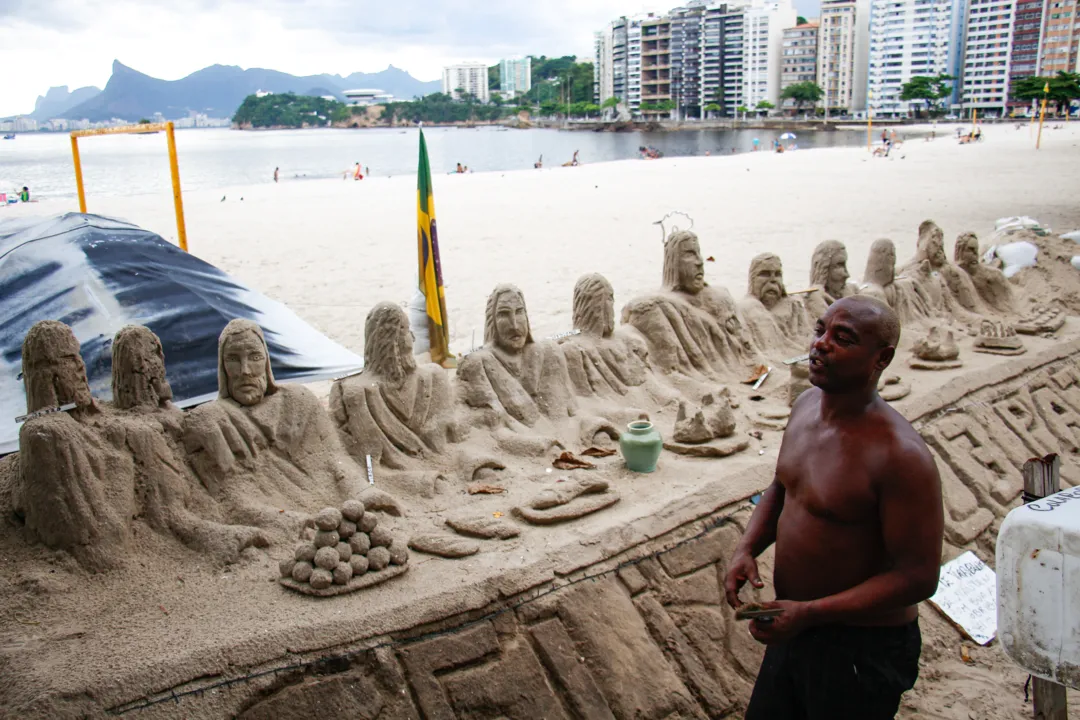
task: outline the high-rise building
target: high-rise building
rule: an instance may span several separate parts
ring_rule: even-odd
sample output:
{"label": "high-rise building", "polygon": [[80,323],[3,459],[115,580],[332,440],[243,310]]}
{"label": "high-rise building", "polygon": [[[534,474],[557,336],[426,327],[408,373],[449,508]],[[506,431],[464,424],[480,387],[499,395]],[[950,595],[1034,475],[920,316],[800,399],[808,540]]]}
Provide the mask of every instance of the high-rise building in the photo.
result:
{"label": "high-rise building", "polygon": [[1004,116],[1007,112],[1010,88],[1010,64],[1012,53],[1016,0],[969,0],[965,28],[963,64],[959,101],[961,110],[977,109],[981,112],[990,112]]}
{"label": "high-rise building", "polygon": [[703,91],[703,60],[705,49],[704,18],[706,8],[703,2],[696,2],[687,6],[674,9],[670,12],[671,26],[672,97],[676,105],[677,118],[703,117],[702,109],[706,103]]}
{"label": "high-rise building", "polygon": [[612,26],[610,24],[607,28],[594,34],[594,100],[595,104],[601,104],[614,95],[614,76],[612,44],[613,40]]}
{"label": "high-rise building", "polygon": [[641,22],[641,103],[654,106],[673,100],[672,89],[671,21],[668,16],[653,16]]}
{"label": "high-rise building", "polygon": [[1054,77],[1059,72],[1080,72],[1080,20],[1077,16],[1080,11],[1080,0],[1046,0],[1043,12],[1043,27],[1041,40],[1039,76]]}
{"label": "high-rise building", "polygon": [[503,59],[500,63],[500,92],[503,97],[508,99],[527,93],[531,88],[531,57],[525,57],[516,59]]}
{"label": "high-rise building", "polygon": [[484,63],[462,63],[445,67],[443,71],[443,93],[450,95],[456,100],[462,98],[463,94],[470,94],[482,103],[489,102],[488,69]]}
{"label": "high-rise building", "polygon": [[[807,82],[816,83],[817,77],[819,24],[816,20],[783,30],[780,93],[788,87],[800,83]],[[786,108],[796,108],[796,102],[787,99],[781,105]]]}
{"label": "high-rise building", "polygon": [[744,13],[743,50],[743,104],[752,110],[765,101],[775,106],[779,105],[781,66],[784,29],[795,25],[797,14],[790,0],[751,0]]}
{"label": "high-rise building", "polygon": [[[1039,54],[1042,32],[1042,20],[1045,0],[1016,0],[1012,33],[1012,50],[1009,64],[1010,90],[1018,80],[1038,74],[1039,64]],[[1010,105],[1016,107],[1028,105],[1026,101],[1010,100]]]}
{"label": "high-rise building", "polygon": [[859,113],[865,111],[869,47],[870,5],[869,0],[823,0],[818,38],[818,52],[817,83],[823,90],[822,106],[832,111],[844,111]]}
{"label": "high-rise building", "polygon": [[601,82],[600,103],[610,97],[617,97],[634,114],[638,113],[641,100],[641,24],[643,16],[629,18],[621,17],[611,23],[604,33],[611,38],[607,51],[610,55],[611,77],[611,96],[605,95],[603,82]]}
{"label": "high-rise building", "polygon": [[[903,86],[915,76],[937,76],[941,74],[959,78],[962,68],[964,26],[964,0],[871,0],[868,84],[868,105],[874,116],[901,116],[926,107],[922,100],[904,101],[900,99]],[[959,95],[953,83],[953,97],[944,101],[945,105],[954,104]]]}
{"label": "high-rise building", "polygon": [[724,115],[735,117],[738,113],[738,108],[745,105],[744,97],[745,51],[744,39],[746,31],[746,9],[744,5],[729,4],[721,7],[719,18],[721,53],[721,83],[723,98]]}

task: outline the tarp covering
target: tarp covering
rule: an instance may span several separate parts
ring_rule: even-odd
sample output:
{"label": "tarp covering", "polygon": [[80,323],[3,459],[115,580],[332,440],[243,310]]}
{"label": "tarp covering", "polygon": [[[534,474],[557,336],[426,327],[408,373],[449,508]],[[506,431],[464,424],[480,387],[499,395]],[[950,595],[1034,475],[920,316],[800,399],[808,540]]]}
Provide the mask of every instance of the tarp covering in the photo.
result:
{"label": "tarp covering", "polygon": [[128,323],[149,326],[162,340],[169,380],[177,406],[188,407],[210,399],[217,394],[217,338],[229,319],[247,318],[264,328],[277,381],[315,381],[354,372],[362,367],[362,358],[318,332],[283,305],[246,286],[215,267],[180,250],[157,235],[125,222],[89,214],[70,213],[52,218],[13,218],[0,222],[0,454],[17,450],[18,425],[13,420],[27,410],[21,373],[21,346],[27,330],[39,320],[54,319],[70,325],[79,341],[93,395],[103,400],[111,399],[111,343],[116,332]]}

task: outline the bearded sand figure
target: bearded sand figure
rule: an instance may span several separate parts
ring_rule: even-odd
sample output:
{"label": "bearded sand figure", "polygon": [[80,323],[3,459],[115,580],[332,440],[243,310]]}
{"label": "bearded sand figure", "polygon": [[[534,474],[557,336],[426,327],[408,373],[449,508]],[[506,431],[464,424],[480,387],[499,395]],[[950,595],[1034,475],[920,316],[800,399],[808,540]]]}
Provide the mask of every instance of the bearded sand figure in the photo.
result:
{"label": "bearded sand figure", "polygon": [[810,284],[816,289],[807,294],[806,306],[811,318],[815,320],[821,317],[832,303],[841,298],[857,294],[859,288],[853,283],[848,282],[850,276],[846,265],[848,257],[845,245],[838,240],[825,240],[815,248],[811,261]]}
{"label": "bearded sand figure", "polygon": [[901,274],[914,280],[925,295],[931,314],[937,317],[953,316],[962,320],[972,320],[965,311],[976,312],[980,309],[979,299],[970,277],[958,268],[949,263],[944,248],[944,232],[932,220],[926,220],[920,225],[916,257],[901,269]]}
{"label": "bearded sand figure", "polygon": [[473,409],[479,423],[490,428],[503,428],[520,431],[534,426],[543,418],[556,422],[564,420],[575,413],[575,405],[565,359],[555,344],[547,341],[535,342],[532,337],[523,294],[516,286],[505,284],[497,286],[488,298],[485,315],[484,347],[463,358],[457,372],[460,396],[465,405]]}
{"label": "bearded sand figure", "polygon": [[891,240],[883,238],[874,241],[871,247],[863,280],[858,293],[870,295],[890,305],[897,314],[903,324],[909,324],[930,317],[930,311],[926,300],[914,282],[908,278],[897,278],[895,272],[896,257],[894,244]]}
{"label": "bearded sand figure", "polygon": [[443,453],[449,443],[459,440],[464,431],[455,418],[454,396],[447,372],[434,363],[418,366],[412,353],[413,338],[405,312],[396,304],[385,302],[377,305],[368,313],[365,326],[364,367],[363,373],[334,382],[330,396],[331,415],[341,434],[346,448],[357,461],[366,463],[366,456],[386,467],[399,470],[411,468],[417,462]]}
{"label": "bearded sand figure", "polygon": [[67,325],[50,319],[36,323],[25,336],[22,348],[22,369],[29,413],[53,409],[73,403],[76,407],[68,412],[55,412],[28,419],[20,429],[19,474],[12,492],[13,509],[23,520],[30,535],[51,548],[68,551],[87,569],[98,571],[118,566],[130,547],[130,520],[135,514],[135,491],[130,459],[110,435],[104,411],[91,395],[79,343]]}
{"label": "bearded sand figure", "polygon": [[726,289],[709,286],[704,279],[704,265],[697,236],[690,231],[674,231],[664,244],[663,288],[660,293],[635,299],[622,309],[622,321],[640,331],[647,341],[651,364],[665,374],[704,375],[712,379],[739,373],[757,359],[757,353],[744,329],[732,296]]}
{"label": "bearded sand figure", "polygon": [[260,326],[248,320],[235,318],[226,325],[219,338],[218,353],[219,398],[186,414],[183,427],[185,449],[199,479],[214,498],[226,506],[231,520],[262,527],[284,524],[291,526],[303,517],[279,511],[285,509],[312,512],[360,496],[362,471],[341,445],[335,426],[314,394],[302,385],[280,386],[274,382],[268,349]]}
{"label": "bearded sand figure", "polygon": [[763,253],[752,259],[749,270],[747,297],[741,302],[739,308],[757,347],[765,351],[791,353],[806,352],[812,335],[808,313],[800,300],[788,295],[783,282],[781,259],[773,253]]}
{"label": "bearded sand figure", "polygon": [[1014,313],[1012,286],[1001,270],[981,262],[978,237],[973,233],[967,232],[958,236],[954,249],[954,260],[957,266],[969,276],[976,292],[988,307],[999,313]]}

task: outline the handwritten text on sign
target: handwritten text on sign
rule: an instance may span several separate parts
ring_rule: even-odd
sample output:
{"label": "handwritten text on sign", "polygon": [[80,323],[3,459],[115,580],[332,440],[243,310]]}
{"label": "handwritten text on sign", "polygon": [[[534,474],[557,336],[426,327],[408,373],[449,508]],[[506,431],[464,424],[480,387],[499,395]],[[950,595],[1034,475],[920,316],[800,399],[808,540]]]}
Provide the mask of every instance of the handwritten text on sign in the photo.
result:
{"label": "handwritten text on sign", "polygon": [[994,571],[971,552],[968,551],[941,567],[937,592],[929,601],[935,606],[977,643],[985,645],[992,641],[997,631],[996,577]]}

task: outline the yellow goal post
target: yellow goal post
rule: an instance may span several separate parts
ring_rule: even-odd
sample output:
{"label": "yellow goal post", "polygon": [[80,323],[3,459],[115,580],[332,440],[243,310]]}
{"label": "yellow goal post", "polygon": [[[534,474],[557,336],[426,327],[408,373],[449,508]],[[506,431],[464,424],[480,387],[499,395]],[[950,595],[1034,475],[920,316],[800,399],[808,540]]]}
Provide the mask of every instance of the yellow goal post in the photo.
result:
{"label": "yellow goal post", "polygon": [[121,134],[138,134],[165,131],[168,143],[168,151],[179,245],[184,252],[188,251],[180,183],[173,122],[165,122],[73,131],[70,134],[80,210],[84,215],[87,211],[86,198],[78,142],[79,137]]}

